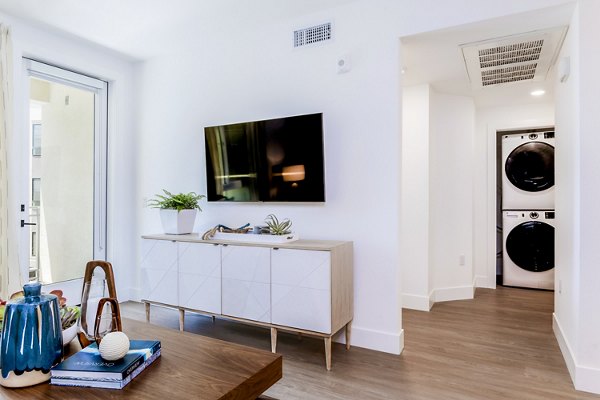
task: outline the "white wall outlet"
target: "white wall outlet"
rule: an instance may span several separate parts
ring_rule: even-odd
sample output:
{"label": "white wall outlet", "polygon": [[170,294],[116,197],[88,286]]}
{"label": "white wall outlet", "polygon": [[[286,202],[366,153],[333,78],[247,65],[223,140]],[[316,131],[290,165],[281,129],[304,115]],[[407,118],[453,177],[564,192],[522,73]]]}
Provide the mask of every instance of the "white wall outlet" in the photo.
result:
{"label": "white wall outlet", "polygon": [[350,71],[351,67],[350,62],[350,56],[346,54],[345,55],[338,57],[336,64],[337,68],[337,73],[340,74],[346,73]]}
{"label": "white wall outlet", "polygon": [[459,264],[460,266],[464,266],[466,263],[466,259],[465,255],[459,255]]}

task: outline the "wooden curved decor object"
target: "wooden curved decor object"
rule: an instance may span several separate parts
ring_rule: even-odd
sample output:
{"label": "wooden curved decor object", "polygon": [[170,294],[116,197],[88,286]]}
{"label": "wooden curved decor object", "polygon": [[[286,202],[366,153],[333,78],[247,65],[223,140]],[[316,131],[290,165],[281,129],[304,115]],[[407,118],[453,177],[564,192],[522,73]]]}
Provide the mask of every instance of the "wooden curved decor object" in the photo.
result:
{"label": "wooden curved decor object", "polygon": [[78,338],[82,348],[91,344],[91,341],[85,333],[88,332],[87,315],[88,312],[99,312],[96,310],[88,310],[88,295],[85,291],[86,286],[91,284],[94,274],[95,268],[100,268],[104,271],[106,286],[108,290],[108,298],[114,299],[118,306],[117,295],[114,275],[111,263],[103,260],[94,260],[87,263],[86,266],[83,282],[81,304],[81,311],[80,323],[81,329],[78,333]]}
{"label": "wooden curved decor object", "polygon": [[[118,331],[122,331],[122,327],[119,304],[117,298],[103,298],[99,301],[96,315],[94,329],[94,335],[96,342],[99,346],[103,336],[104,336],[108,333]],[[110,329],[104,333],[100,331],[102,323],[103,311],[104,308],[107,303],[110,305],[111,313]]]}

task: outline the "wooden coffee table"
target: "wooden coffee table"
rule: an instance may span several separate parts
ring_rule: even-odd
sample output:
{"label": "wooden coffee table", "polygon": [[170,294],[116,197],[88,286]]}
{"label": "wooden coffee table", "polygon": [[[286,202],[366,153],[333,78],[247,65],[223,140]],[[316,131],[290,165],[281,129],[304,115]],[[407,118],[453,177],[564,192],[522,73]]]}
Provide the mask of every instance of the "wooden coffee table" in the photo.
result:
{"label": "wooden coffee table", "polygon": [[[132,339],[149,339],[160,340],[162,344],[162,356],[151,365],[123,389],[119,390],[56,386],[46,383],[26,388],[16,389],[0,388],[0,399],[39,399],[52,400],[121,399],[119,398],[156,400],[197,399],[255,399],[282,377],[282,356],[273,353],[226,342],[186,332],[182,332],[123,318],[123,330]],[[78,346],[72,343],[71,347],[76,351]]]}

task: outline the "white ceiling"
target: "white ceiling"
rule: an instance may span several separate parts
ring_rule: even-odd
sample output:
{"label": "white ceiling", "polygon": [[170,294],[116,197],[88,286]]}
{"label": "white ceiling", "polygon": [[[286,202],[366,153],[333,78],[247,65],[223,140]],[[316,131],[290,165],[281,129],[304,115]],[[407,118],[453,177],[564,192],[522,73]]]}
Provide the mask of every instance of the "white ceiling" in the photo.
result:
{"label": "white ceiling", "polygon": [[77,36],[135,59],[146,59],[161,53],[168,43],[169,32],[187,25],[206,25],[207,29],[221,25],[241,22],[258,24],[267,20],[275,20],[292,16],[306,14],[348,3],[355,0],[254,0],[248,1],[232,0],[0,0],[0,11],[43,27],[51,28]]}
{"label": "white ceiling", "polygon": [[[211,29],[221,30],[225,24],[256,24],[320,11],[354,1],[348,0],[179,0],[0,0],[0,12],[20,18],[32,24],[73,35],[123,54],[132,59],[142,60],[156,56],[172,45],[172,38],[185,33],[185,27],[206,27],[207,34],[211,34]],[[545,101],[552,96],[554,68],[545,82],[533,83],[516,83],[485,88],[475,91],[471,89],[459,45],[467,43],[554,27],[568,25],[573,11],[573,4],[534,11],[444,30],[426,33],[402,38],[402,49],[404,68],[403,83],[407,85],[429,83],[439,92],[472,96],[479,107],[503,104],[530,103],[536,101]],[[532,99],[528,92],[539,87],[547,91],[545,98]]]}
{"label": "white ceiling", "polygon": [[[403,85],[411,85],[429,83],[436,91],[444,93],[471,96],[479,107],[546,102],[552,99],[555,73],[556,68],[552,68],[544,82],[519,82],[488,87],[476,90],[472,89],[467,74],[460,45],[485,40],[562,26],[568,26],[573,12],[573,4],[539,10],[533,12],[514,15],[448,29],[411,36],[402,38]],[[533,98],[529,93],[537,89],[546,90],[546,95],[538,98]]]}

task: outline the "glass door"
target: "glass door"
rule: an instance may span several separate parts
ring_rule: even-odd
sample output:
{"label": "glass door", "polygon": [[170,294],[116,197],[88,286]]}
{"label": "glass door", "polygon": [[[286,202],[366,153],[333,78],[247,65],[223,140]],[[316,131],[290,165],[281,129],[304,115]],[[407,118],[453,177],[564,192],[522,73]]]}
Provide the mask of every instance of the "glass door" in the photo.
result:
{"label": "glass door", "polygon": [[107,83],[99,80],[31,60],[25,60],[29,90],[28,109],[29,113],[26,151],[28,160],[25,174],[28,200],[21,205],[20,223],[22,231],[20,251],[28,254],[20,254],[22,281],[37,281],[48,284],[82,278],[86,263],[94,259],[106,259],[106,102]]}

